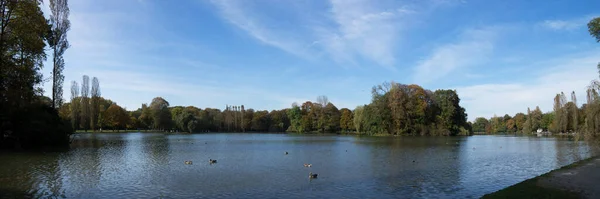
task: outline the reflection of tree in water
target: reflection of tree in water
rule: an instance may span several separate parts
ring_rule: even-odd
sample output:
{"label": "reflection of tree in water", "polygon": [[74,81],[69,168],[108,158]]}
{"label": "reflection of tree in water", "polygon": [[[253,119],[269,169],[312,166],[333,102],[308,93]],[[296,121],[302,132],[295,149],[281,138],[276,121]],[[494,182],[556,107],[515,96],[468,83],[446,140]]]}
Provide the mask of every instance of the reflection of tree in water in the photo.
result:
{"label": "reflection of tree in water", "polygon": [[445,196],[451,195],[455,192],[460,179],[459,172],[458,147],[455,141],[450,141],[446,138],[419,137],[414,138],[388,139],[370,143],[374,146],[372,148],[371,163],[372,171],[375,178],[374,184],[377,189],[390,195],[401,196],[409,198],[423,198]]}
{"label": "reflection of tree in water", "polygon": [[170,159],[169,152],[169,144],[167,136],[162,134],[154,136],[144,136],[142,140],[142,144],[143,144],[141,153],[147,153],[146,161],[148,161],[146,172],[147,176],[151,179],[152,186],[159,187],[164,186],[164,180],[168,179],[167,172],[164,170],[168,168]]}
{"label": "reflection of tree in water", "polygon": [[157,134],[138,133],[134,134],[127,134],[123,139],[125,142],[121,150],[125,153],[122,157],[122,162],[120,167],[126,168],[126,170],[121,171],[117,177],[121,177],[127,181],[115,179],[113,180],[119,182],[119,186],[136,186],[143,189],[147,187],[153,187],[153,190],[144,190],[145,192],[150,191],[153,193],[144,193],[152,196],[156,196],[158,191],[167,184],[169,184],[164,181],[169,180],[168,172],[165,171],[169,164],[169,146],[167,138],[164,134]]}
{"label": "reflection of tree in water", "polygon": [[65,192],[63,186],[62,171],[59,165],[59,155],[62,154],[57,152],[49,153],[41,153],[28,153],[10,154],[1,158],[3,164],[0,173],[0,198],[50,198],[62,197]]}
{"label": "reflection of tree in water", "polygon": [[82,197],[78,195],[84,193],[96,188],[100,185],[103,174],[105,171],[104,166],[108,164],[105,160],[113,158],[111,157],[123,155],[117,150],[110,150],[119,144],[115,139],[113,135],[95,134],[81,134],[71,143],[71,151],[60,156],[59,165],[61,169],[69,172],[67,173],[61,173],[67,177],[66,181],[68,181],[68,192],[67,197]]}
{"label": "reflection of tree in water", "polygon": [[590,157],[594,156],[598,154],[598,145],[589,140],[582,140],[576,141],[572,138],[556,138],[555,144],[556,162],[556,168],[561,167],[584,159]]}

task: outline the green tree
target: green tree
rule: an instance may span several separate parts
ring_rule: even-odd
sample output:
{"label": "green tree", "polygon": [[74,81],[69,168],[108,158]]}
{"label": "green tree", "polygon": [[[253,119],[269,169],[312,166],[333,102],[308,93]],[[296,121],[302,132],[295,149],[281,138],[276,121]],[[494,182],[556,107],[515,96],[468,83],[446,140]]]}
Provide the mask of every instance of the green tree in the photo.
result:
{"label": "green tree", "polygon": [[473,122],[473,131],[479,133],[486,132],[485,128],[489,123],[489,122],[486,118],[482,117],[478,117],[475,120],[474,124]]}
{"label": "green tree", "polygon": [[540,127],[541,128],[545,130],[551,130],[556,127],[553,126],[556,120],[555,119],[555,112],[548,112],[550,113],[543,114],[542,117],[542,121]]}
{"label": "green tree", "polygon": [[242,124],[244,129],[247,130],[251,130],[252,128],[252,122],[255,111],[251,108],[244,111],[243,119],[244,117],[243,124]]}
{"label": "green tree", "polygon": [[[193,109],[178,107],[176,107],[171,111],[172,113],[174,118],[173,120],[178,130],[182,131],[186,131],[190,133],[192,133],[196,131],[197,124],[198,124],[195,113],[194,113]],[[194,123],[192,124],[190,126],[190,123]],[[178,110],[179,111],[174,111],[174,110]],[[192,127],[194,128],[189,128]]]}
{"label": "green tree", "polygon": [[[92,79],[91,95],[90,112],[90,126],[93,131],[95,131],[98,127],[99,107],[100,99],[101,95],[98,78],[94,77]],[[136,119],[137,121],[137,116]]]}
{"label": "green tree", "polygon": [[329,102],[323,109],[322,113],[323,111],[322,117],[324,118],[323,121],[324,124],[322,128],[324,132],[336,132],[340,130],[340,121],[341,115],[337,107],[331,103]]}
{"label": "green tree", "polygon": [[69,46],[67,38],[67,32],[70,28],[70,23],[68,19],[69,13],[68,0],[50,0],[50,8],[51,12],[50,17],[51,33],[49,36],[48,42],[53,52],[53,64],[52,77],[53,81],[52,90],[52,106],[57,109],[62,103],[62,97],[63,91],[62,87],[64,79],[63,71],[65,62],[64,63],[63,54]]}
{"label": "green tree", "polygon": [[[69,136],[72,131],[68,121],[64,121],[60,118],[57,109],[52,108],[52,100],[48,103],[47,97],[42,97],[43,91],[40,86],[44,77],[40,71],[46,58],[45,48],[49,31],[49,27],[40,8],[41,1],[33,0],[0,0],[0,145],[6,144],[11,147],[19,144],[24,148],[31,148],[47,146],[57,146],[66,147],[69,143]],[[8,139],[15,142],[4,142]]]}
{"label": "green tree", "polygon": [[80,112],[80,108],[79,108],[81,105],[79,101],[77,101],[81,98],[78,98],[79,92],[79,87],[77,82],[76,81],[72,81],[71,90],[71,102],[70,100],[71,106],[71,116],[72,128],[74,129],[78,129],[79,125]]}
{"label": "green tree", "polygon": [[267,132],[269,127],[269,124],[268,111],[256,111],[254,114],[252,121],[252,129],[255,131],[263,132]]}
{"label": "green tree", "polygon": [[269,126],[268,131],[273,132],[282,132],[288,129],[290,125],[290,121],[287,115],[287,111],[288,110],[285,109],[281,110],[274,110],[269,113]]}
{"label": "green tree", "polygon": [[170,129],[171,121],[171,113],[168,109],[169,105],[168,101],[167,101],[161,97],[155,97],[152,101],[149,108],[151,110],[154,128],[157,129],[162,130],[166,130]]}
{"label": "green tree", "polygon": [[302,133],[304,132],[301,125],[302,121],[302,114],[299,106],[295,103],[291,106],[293,107],[289,109],[288,108],[287,115],[290,121],[290,126],[288,130],[286,131]]}
{"label": "green tree", "polygon": [[436,90],[434,93],[436,103],[437,103],[441,110],[441,112],[438,116],[438,123],[444,130],[448,130],[450,135],[456,135],[460,132],[460,128],[466,126],[466,116],[465,109],[459,105],[460,99],[456,91],[452,90]]}
{"label": "green tree", "polygon": [[586,25],[588,25],[588,29],[591,36],[592,36],[597,40],[595,41],[600,42],[600,17],[597,17],[593,19]]}
{"label": "green tree", "polygon": [[578,115],[579,110],[577,100],[576,95],[574,91],[572,91],[571,96],[571,102],[573,105],[569,110],[571,116],[572,124],[573,124],[572,127],[573,131],[578,131],[579,129],[579,113]]}
{"label": "green tree", "polygon": [[80,127],[85,131],[89,130],[90,120],[90,113],[89,92],[89,77],[86,75],[84,75],[82,81],[83,79],[81,86],[81,104],[80,108],[81,112]]}
{"label": "green tree", "polygon": [[359,133],[363,133],[365,129],[363,128],[364,120],[364,106],[357,106],[354,111],[353,116],[353,122],[355,130]]}

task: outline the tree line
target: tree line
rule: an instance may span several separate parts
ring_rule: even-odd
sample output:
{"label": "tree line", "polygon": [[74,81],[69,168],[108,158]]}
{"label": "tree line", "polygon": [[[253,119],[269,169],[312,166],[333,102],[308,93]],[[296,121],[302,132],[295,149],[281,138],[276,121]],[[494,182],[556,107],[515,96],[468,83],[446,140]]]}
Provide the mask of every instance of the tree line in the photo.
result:
{"label": "tree line", "polygon": [[[405,85],[392,82],[373,87],[371,103],[358,107],[353,110],[345,108],[339,109],[324,96],[317,97],[316,101],[307,101],[301,104],[293,103],[290,108],[269,111],[247,108],[243,105],[237,106],[226,105],[225,109],[207,108],[203,109],[192,106],[170,106],[169,102],[161,97],[156,97],[148,104],[144,104],[136,110],[127,111],[116,103],[101,97],[99,93],[99,85],[94,77],[91,100],[87,94],[78,95],[78,82],[72,82],[72,100],[61,107],[60,112],[62,117],[71,119],[74,129],[97,131],[101,129],[149,130],[191,132],[287,132],[310,133],[326,133],[355,132],[360,134],[397,135],[471,135],[470,125],[466,120],[465,109],[459,105],[460,100],[457,93],[453,90],[438,90],[434,92],[424,89],[417,85]],[[81,90],[84,94],[88,88],[86,82],[88,78],[84,75]]]}
{"label": "tree line", "polygon": [[[69,136],[72,131],[68,122],[59,117],[57,110],[62,104],[62,88],[64,63],[63,54],[69,46],[67,39],[67,32],[71,26],[68,19],[69,11],[67,0],[49,0],[50,8],[49,19],[45,18],[41,8],[42,0],[0,0],[0,148],[28,148],[51,147],[68,147],[69,141]],[[43,90],[40,86],[44,81],[44,75],[40,72],[47,57],[45,49],[46,45],[50,47],[52,58],[52,71],[51,75],[52,87],[52,98],[43,96]]]}
{"label": "tree line", "polygon": [[[473,124],[473,131],[487,134],[496,133],[512,133],[529,134],[539,129],[556,133],[574,133],[583,134],[587,136],[598,136],[600,133],[600,81],[596,79],[592,81],[586,90],[586,103],[579,106],[575,92],[571,92],[570,97],[567,97],[563,92],[556,94],[553,100],[553,110],[548,112],[544,113],[537,107],[532,111],[528,108],[527,113],[518,113],[512,117],[507,114],[502,117],[495,116],[489,119],[481,117],[477,118]],[[597,42],[600,42],[600,17],[596,17],[588,22],[588,30],[591,36],[595,38]],[[600,75],[600,63],[597,66]]]}

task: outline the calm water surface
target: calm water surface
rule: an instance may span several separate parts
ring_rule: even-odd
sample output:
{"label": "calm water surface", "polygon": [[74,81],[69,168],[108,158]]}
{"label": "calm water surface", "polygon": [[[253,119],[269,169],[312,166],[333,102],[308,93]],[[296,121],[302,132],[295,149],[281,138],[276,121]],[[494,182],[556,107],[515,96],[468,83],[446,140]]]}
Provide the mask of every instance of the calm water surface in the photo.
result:
{"label": "calm water surface", "polygon": [[[475,198],[582,159],[598,154],[598,150],[585,143],[556,138],[493,136],[449,137],[412,137],[390,138],[344,136],[317,136],[274,134],[212,134],[172,135],[141,133],[125,133],[121,134],[79,134],[68,152],[42,153],[0,153],[0,198],[28,195],[35,197],[99,198],[330,198]],[[318,179],[308,179],[308,172],[319,173]],[[219,160],[215,165],[207,163],[210,158]],[[310,168],[303,167],[304,162],[312,164]],[[188,160],[194,161],[192,165],[183,164]]]}

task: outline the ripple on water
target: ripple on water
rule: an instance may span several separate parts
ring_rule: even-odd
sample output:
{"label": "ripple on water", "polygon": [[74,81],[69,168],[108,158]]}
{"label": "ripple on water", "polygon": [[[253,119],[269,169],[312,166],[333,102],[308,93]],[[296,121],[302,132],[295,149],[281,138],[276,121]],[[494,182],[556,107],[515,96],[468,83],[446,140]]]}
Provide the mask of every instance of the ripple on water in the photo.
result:
{"label": "ripple on water", "polygon": [[[107,198],[353,198],[474,198],[598,153],[584,144],[558,139],[519,137],[487,136],[427,138],[411,137],[397,139],[389,138],[370,138],[346,136],[304,136],[276,134],[215,134],[169,135],[145,133],[124,133],[120,134],[83,134],[78,136],[70,152],[40,154],[36,153],[0,154],[0,197],[28,194],[35,197]],[[319,178],[311,180],[307,177],[309,172],[319,173]],[[219,160],[216,165],[207,162],[210,158]],[[193,165],[182,164],[187,160],[193,160]],[[309,162],[313,167],[302,167]],[[5,190],[13,190],[8,195]],[[286,150],[289,154],[283,155]]]}

